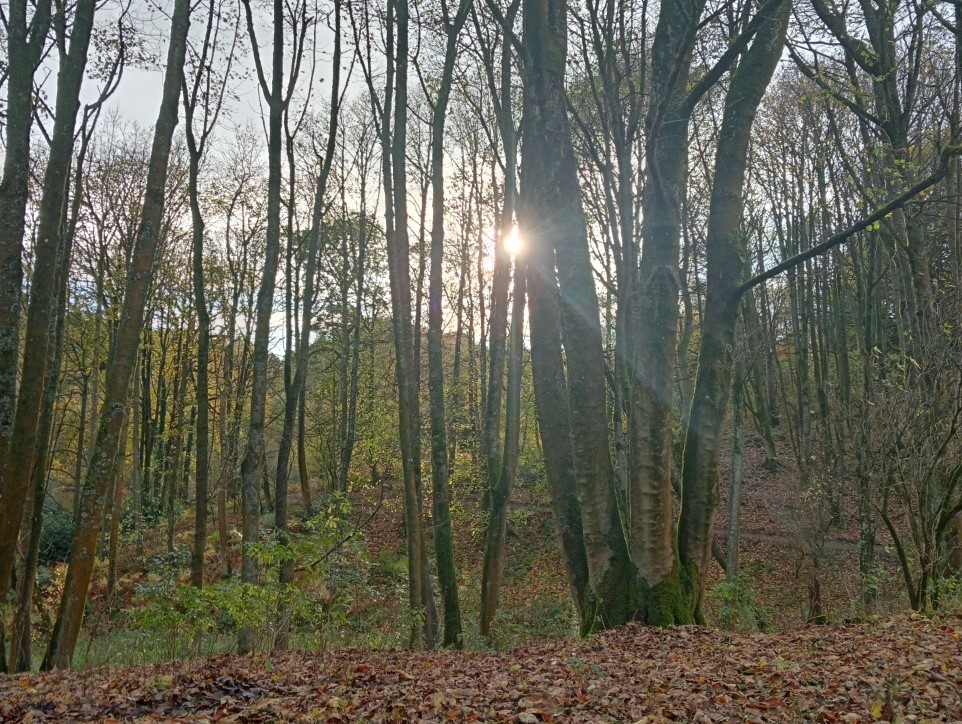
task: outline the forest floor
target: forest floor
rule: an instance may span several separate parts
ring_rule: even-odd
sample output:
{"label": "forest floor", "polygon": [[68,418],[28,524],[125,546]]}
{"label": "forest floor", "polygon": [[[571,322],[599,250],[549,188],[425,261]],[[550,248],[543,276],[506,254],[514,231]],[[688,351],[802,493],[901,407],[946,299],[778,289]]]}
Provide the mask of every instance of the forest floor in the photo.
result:
{"label": "forest floor", "polygon": [[[107,595],[103,570],[96,578],[75,671],[0,677],[0,721],[86,720],[401,721],[962,721],[962,597],[934,621],[907,615],[904,589],[886,537],[878,536],[878,605],[869,613],[860,603],[855,490],[840,491],[838,515],[798,494],[798,474],[788,465],[767,469],[761,449],[747,445],[740,548],[743,573],[736,586],[726,583],[721,567],[713,564],[704,605],[710,627],[650,630],[636,625],[578,640],[576,622],[555,542],[547,491],[535,481],[518,484],[509,518],[506,571],[493,639],[481,640],[477,632],[477,604],[484,535],[479,494],[456,488],[453,517],[467,652],[420,652],[403,649],[409,621],[402,605],[406,576],[400,486],[393,480],[354,490],[344,524],[357,535],[335,555],[339,568],[300,582],[332,611],[311,637],[291,638],[295,653],[241,657],[232,655],[235,637],[229,631],[196,637],[167,600],[188,577],[182,561],[169,575],[149,571],[152,564],[127,541],[117,590]],[[727,519],[727,467],[724,462],[716,541],[724,548]],[[160,522],[142,541],[146,551],[165,551],[165,526]],[[189,550],[191,522],[188,513],[176,523],[175,549]],[[219,578],[215,545],[209,545],[208,579]],[[830,626],[806,626],[815,606]],[[46,592],[44,608],[52,608],[58,590],[54,583]]]}
{"label": "forest floor", "polygon": [[346,650],[322,653],[292,653],[260,657],[225,656],[141,667],[99,668],[79,672],[0,677],[0,721],[126,720],[159,721],[440,721],[558,722],[761,721],[962,721],[962,618],[951,617],[936,621],[903,616],[876,623],[803,629],[789,634],[730,634],[694,627],[654,630],[634,625],[579,641],[565,640],[492,653]]}

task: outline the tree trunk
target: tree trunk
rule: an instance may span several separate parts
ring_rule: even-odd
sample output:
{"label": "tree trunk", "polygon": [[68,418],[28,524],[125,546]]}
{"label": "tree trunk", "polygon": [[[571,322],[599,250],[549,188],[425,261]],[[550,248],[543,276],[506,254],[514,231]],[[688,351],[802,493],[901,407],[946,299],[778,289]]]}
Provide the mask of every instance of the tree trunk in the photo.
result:
{"label": "tree trunk", "polygon": [[[408,0],[392,0],[388,6],[388,73],[383,115],[381,122],[388,262],[391,291],[396,373],[399,401],[399,431],[404,483],[404,516],[407,542],[409,581],[409,604],[413,616],[423,615],[423,627],[412,626],[412,641],[433,649],[437,624],[433,616],[433,594],[427,564],[421,515],[419,455],[417,449],[417,393],[411,312],[410,258],[407,222],[406,156],[408,37]],[[394,130],[392,139],[390,122],[393,95]],[[392,26],[396,15],[396,38]]]}
{"label": "tree trunk", "polygon": [[708,281],[695,393],[684,448],[682,505],[679,523],[678,548],[689,591],[690,614],[696,622],[703,622],[701,604],[706,575],[711,558],[714,518],[718,501],[720,439],[730,394],[735,329],[739,311],[740,295],[735,291],[744,271],[745,246],[741,229],[743,193],[751,131],[755,114],[779,59],[784,45],[791,4],[786,0],[765,21],[733,75],[727,94],[717,150],[708,221],[707,248]]}
{"label": "tree trunk", "polygon": [[[0,601],[6,602],[17,543],[36,459],[39,420],[43,401],[50,337],[57,311],[57,263],[64,241],[61,231],[72,155],[80,92],[85,70],[96,4],[93,0],[79,0],[76,6],[69,49],[62,59],[57,80],[56,107],[48,161],[44,176],[34,254],[34,268],[24,341],[24,353],[21,378],[10,444],[16,448],[17,454],[7,456],[0,484]],[[1,332],[11,341],[16,337],[5,330]]]}
{"label": "tree trunk", "polygon": [[732,432],[731,455],[731,477],[729,489],[729,515],[726,539],[726,555],[725,562],[726,576],[729,582],[735,581],[739,574],[740,518],[743,471],[743,406],[745,379],[742,362],[736,362],[732,387]]}
{"label": "tree trunk", "polygon": [[128,438],[130,415],[124,417],[117,457],[116,471],[110,508],[109,542],[108,547],[108,573],[107,590],[109,596],[114,590],[118,573],[118,552],[120,525],[122,510],[125,473],[126,450]]}
{"label": "tree trunk", "polygon": [[[3,173],[0,183],[0,470],[4,469],[12,438],[17,392],[17,374],[20,349],[20,334],[23,276],[22,259],[26,209],[29,195],[30,149],[30,132],[33,110],[33,78],[45,44],[51,18],[51,0],[41,0],[36,4],[31,22],[27,22],[28,0],[10,0],[6,16],[6,40],[8,55],[6,75],[5,139]],[[5,657],[0,656],[0,672],[5,664]],[[6,585],[1,589],[5,599]]]}
{"label": "tree trunk", "polygon": [[125,297],[107,376],[104,402],[99,417],[96,448],[88,472],[58,616],[42,669],[69,668],[79,634],[93,566],[106,490],[111,479],[116,475],[117,455],[126,407],[130,379],[138,349],[138,343],[144,320],[144,310],[165,202],[165,190],[172,137],[177,121],[177,98],[184,61],[187,33],[190,22],[188,0],[175,0],[160,111],[155,131],[139,228],[127,276]]}
{"label": "tree trunk", "polygon": [[[253,548],[259,541],[259,485],[262,481],[265,450],[265,433],[266,397],[269,374],[270,327],[280,246],[280,214],[282,134],[282,123],[285,106],[283,91],[285,20],[285,8],[282,0],[273,0],[273,45],[270,87],[261,67],[260,57],[249,0],[243,0],[250,40],[257,63],[261,89],[268,106],[268,174],[267,225],[265,239],[265,258],[257,300],[252,364],[253,370],[250,414],[247,441],[241,467],[242,523],[243,550],[241,579],[244,584],[253,585],[257,583],[258,564]],[[253,649],[253,632],[246,628],[238,633],[238,652],[243,655]]]}
{"label": "tree trunk", "polygon": [[510,350],[508,358],[508,383],[505,416],[505,441],[501,468],[497,483],[491,492],[491,504],[485,544],[485,554],[482,571],[481,594],[480,634],[489,637],[491,624],[497,611],[499,595],[505,562],[505,539],[508,508],[511,490],[516,477],[520,437],[520,417],[524,335],[525,279],[526,272],[524,258],[518,257],[515,262],[510,341]]}
{"label": "tree trunk", "polygon": [[455,18],[448,20],[446,12],[444,21],[447,39],[442,74],[437,98],[433,109],[431,163],[432,217],[430,254],[428,352],[432,463],[433,505],[436,556],[444,613],[443,645],[462,648],[462,627],[451,523],[449,465],[446,432],[443,357],[443,281],[444,223],[444,143],[445,121],[456,59],[458,37],[473,0],[460,0]]}
{"label": "tree trunk", "polygon": [[[67,284],[76,220],[75,212],[65,230],[66,236],[56,270],[57,304],[47,355],[45,390],[38,430],[37,459],[33,469],[28,502],[31,508],[30,528],[27,532],[23,568],[17,582],[15,619],[12,633],[9,672],[27,672],[32,668],[31,616],[38,563],[44,506],[48,484],[51,452],[55,447],[52,437],[56,401],[59,389],[66,312]],[[84,148],[82,148],[77,163],[78,192],[83,170]]]}
{"label": "tree trunk", "polygon": [[[336,148],[340,93],[339,80],[341,48],[340,25],[340,0],[335,0],[334,9],[335,33],[330,118],[327,143],[321,169],[316,182],[302,305],[300,340],[296,354],[296,368],[287,392],[284,419],[278,453],[276,472],[276,499],[275,524],[282,544],[286,543],[287,519],[287,492],[291,453],[296,420],[296,413],[307,374],[318,262],[325,191]],[[279,581],[282,586],[290,583],[293,577],[293,561],[282,561],[280,566]],[[286,622],[281,624],[281,629],[276,642],[278,648],[284,650],[287,644]]]}

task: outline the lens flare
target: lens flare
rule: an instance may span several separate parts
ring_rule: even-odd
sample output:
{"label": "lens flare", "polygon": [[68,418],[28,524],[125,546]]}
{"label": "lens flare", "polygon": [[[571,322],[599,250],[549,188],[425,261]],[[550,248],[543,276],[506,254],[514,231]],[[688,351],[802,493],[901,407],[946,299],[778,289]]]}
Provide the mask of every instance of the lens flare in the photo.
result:
{"label": "lens flare", "polygon": [[512,257],[518,256],[522,251],[524,246],[517,225],[513,225],[505,238],[504,242],[505,248]]}

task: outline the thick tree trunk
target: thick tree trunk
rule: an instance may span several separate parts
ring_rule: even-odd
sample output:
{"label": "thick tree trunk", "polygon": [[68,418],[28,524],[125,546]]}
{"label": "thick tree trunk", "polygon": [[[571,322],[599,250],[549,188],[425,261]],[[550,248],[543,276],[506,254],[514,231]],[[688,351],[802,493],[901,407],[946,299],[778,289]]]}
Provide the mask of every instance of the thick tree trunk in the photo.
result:
{"label": "thick tree trunk", "polygon": [[161,105],[155,132],[140,223],[127,277],[125,298],[107,376],[104,402],[99,418],[96,448],[89,468],[57,620],[42,667],[45,670],[70,667],[79,633],[97,546],[101,516],[109,483],[116,474],[117,455],[126,407],[130,379],[139,347],[138,343],[144,320],[144,310],[165,202],[165,190],[171,144],[177,121],[177,98],[185,56],[187,34],[190,22],[188,0],[177,0],[174,8]]}
{"label": "thick tree trunk", "polygon": [[[66,236],[56,270],[57,304],[47,355],[47,364],[44,396],[39,424],[36,463],[33,469],[28,502],[31,512],[30,527],[26,534],[24,564],[17,582],[17,599],[11,645],[9,671],[14,672],[28,672],[32,667],[31,617],[38,564],[44,505],[48,483],[51,451],[54,447],[52,436],[56,402],[59,388],[66,313],[67,287],[66,281],[69,271],[76,218],[75,213],[65,232]],[[82,171],[84,151],[82,148],[78,162],[78,189]]]}
{"label": "thick tree trunk", "polygon": [[629,543],[644,598],[642,614],[647,623],[658,625],[692,622],[685,600],[672,529],[672,403],[677,345],[681,208],[685,193],[689,115],[684,106],[691,62],[691,50],[704,0],[674,0],[662,4],[652,51],[651,97],[647,122],[647,175],[643,197],[643,235],[640,278],[633,286],[640,302],[632,313],[633,359],[632,401],[629,420],[631,454]]}
{"label": "thick tree trunk", "polygon": [[[524,237],[531,249],[529,284],[531,298],[532,360],[546,462],[558,512],[574,501],[580,520],[580,545],[587,575],[587,587],[578,599],[583,628],[617,625],[635,617],[634,569],[629,558],[616,499],[617,484],[609,453],[605,381],[599,309],[588,251],[587,234],[564,90],[566,55],[566,4],[557,0],[526,0],[524,7],[524,44],[529,54],[524,63],[524,95],[521,204]],[[561,334],[568,373],[566,380],[561,360]],[[569,559],[569,572],[576,570]],[[559,411],[558,403],[568,404]]]}

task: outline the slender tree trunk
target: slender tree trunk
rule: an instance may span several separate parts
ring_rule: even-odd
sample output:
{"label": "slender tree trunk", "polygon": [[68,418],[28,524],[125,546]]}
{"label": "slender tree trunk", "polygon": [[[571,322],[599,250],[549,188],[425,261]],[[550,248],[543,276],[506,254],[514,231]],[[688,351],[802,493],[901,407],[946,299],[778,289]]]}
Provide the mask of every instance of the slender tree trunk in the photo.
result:
{"label": "slender tree trunk", "polygon": [[[185,128],[189,160],[187,186],[192,225],[192,265],[193,299],[197,322],[197,370],[195,390],[196,406],[196,437],[197,453],[195,473],[194,535],[191,559],[191,584],[201,588],[204,583],[204,558],[207,528],[210,468],[210,380],[209,376],[211,319],[208,305],[203,253],[204,249],[205,221],[200,207],[199,192],[200,163],[211,126],[207,122],[212,114],[216,119],[218,109],[205,108],[204,123],[199,138],[194,129],[194,118],[200,84],[207,73],[202,62],[194,79],[193,94],[189,94],[185,84],[184,91]],[[203,49],[203,61],[214,52],[210,40],[214,25],[215,3],[211,1],[208,7],[207,27]]]}
{"label": "slender tree trunk", "polygon": [[142,459],[142,445],[140,425],[141,419],[140,408],[141,384],[141,375],[136,358],[142,358],[143,354],[139,350],[136,355],[133,374],[134,386],[130,402],[132,420],[132,438],[133,450],[131,480],[133,515],[133,528],[136,544],[137,557],[140,561],[143,557],[143,494]]}
{"label": "slender tree trunk", "polygon": [[[395,351],[395,366],[399,399],[399,434],[401,447],[405,495],[404,514],[407,542],[409,579],[409,602],[412,615],[423,615],[423,626],[419,632],[415,626],[412,630],[412,641],[433,649],[436,630],[432,590],[425,549],[421,513],[419,455],[417,449],[418,406],[411,311],[410,256],[407,223],[406,156],[408,37],[408,0],[392,0],[388,7],[389,65],[381,132],[383,153],[388,262],[390,280]],[[393,97],[393,138],[389,123]],[[393,26],[396,22],[396,38]]]}
{"label": "slender tree trunk", "polygon": [[[275,525],[281,537],[281,543],[286,542],[287,518],[287,489],[297,410],[306,379],[310,345],[310,336],[313,319],[313,311],[325,191],[336,148],[340,93],[339,80],[341,49],[340,18],[341,0],[335,0],[334,10],[335,30],[335,47],[332,62],[333,71],[330,119],[327,144],[321,170],[316,181],[314,203],[309,241],[302,309],[300,343],[296,352],[296,369],[287,392],[284,420],[279,446],[276,473],[276,496]],[[280,565],[279,580],[282,586],[290,583],[293,577],[293,562],[284,560]],[[277,648],[284,650],[287,644],[286,623],[282,623],[281,632],[276,640]]]}
{"label": "slender tree trunk", "polygon": [[[490,361],[482,440],[482,455],[486,466],[488,495],[493,495],[500,482],[502,463],[502,452],[500,444],[502,395],[505,361],[508,306],[508,288],[511,269],[511,256],[505,243],[513,232],[517,190],[517,143],[511,93],[511,71],[512,51],[510,42],[504,38],[501,49],[499,101],[495,104],[504,153],[504,196],[498,226],[498,242],[495,249],[495,264],[492,282],[489,333],[490,338],[489,347]],[[513,25],[520,3],[516,0],[507,9],[507,21]],[[495,89],[492,69],[489,73],[489,83],[493,95]]]}
{"label": "slender tree trunk", "polygon": [[108,573],[107,590],[108,594],[113,593],[118,575],[118,554],[120,526],[122,510],[125,472],[126,452],[130,420],[131,415],[126,415],[124,421],[121,432],[112,498],[109,531],[108,558]]}
{"label": "slender tree trunk", "polygon": [[164,207],[166,181],[171,144],[177,121],[177,98],[184,61],[187,34],[190,22],[188,0],[175,0],[161,105],[155,132],[140,223],[127,277],[126,292],[107,376],[103,407],[100,413],[95,454],[89,467],[81,504],[81,512],[73,544],[57,620],[42,667],[45,670],[70,667],[81,625],[98,540],[100,519],[109,482],[116,475],[117,455],[126,407],[130,378],[136,359],[139,337],[144,323],[144,310]]}
{"label": "slender tree trunk", "polygon": [[761,27],[733,76],[727,94],[717,150],[708,222],[707,253],[708,282],[695,392],[684,448],[682,505],[679,523],[678,549],[690,596],[690,614],[696,622],[702,622],[701,601],[711,555],[714,518],[718,502],[720,438],[730,394],[735,330],[741,297],[735,291],[743,273],[745,249],[741,231],[743,193],[752,125],[757,108],[765,92],[782,52],[791,8],[791,2],[786,0]]}
{"label": "slender tree trunk", "polygon": [[443,358],[443,280],[444,222],[444,141],[445,121],[456,59],[458,37],[473,0],[460,0],[455,18],[445,21],[447,40],[439,92],[433,109],[431,166],[432,216],[430,257],[428,351],[432,460],[433,506],[436,558],[444,611],[443,645],[460,648],[462,644],[462,629],[451,521],[449,466],[446,433]]}
{"label": "slender tree trunk", "polygon": [[[249,0],[243,0],[247,18],[248,32],[257,62],[261,88],[268,105],[268,181],[267,222],[264,266],[257,298],[256,317],[252,363],[253,371],[250,414],[247,440],[241,466],[242,521],[243,553],[241,579],[245,584],[253,585],[257,583],[258,564],[253,548],[259,541],[259,484],[263,478],[263,464],[265,452],[265,433],[266,397],[269,373],[270,327],[280,246],[280,214],[282,134],[282,122],[285,105],[283,94],[284,47],[285,31],[284,27],[285,9],[283,0],[273,0],[273,45],[270,87],[263,74]],[[246,628],[239,631],[238,650],[240,654],[249,653],[253,647],[253,632]]]}
{"label": "slender tree trunk", "polygon": [[[36,4],[32,19],[27,23],[28,0],[9,0],[6,16],[6,42],[7,48],[4,164],[0,188],[0,470],[4,469],[12,438],[17,392],[17,374],[20,349],[20,334],[23,276],[22,259],[26,209],[29,195],[30,149],[30,132],[33,110],[33,79],[51,22],[51,0],[42,0]],[[0,654],[0,672],[6,659]],[[1,591],[6,594],[5,582]],[[4,547],[0,553],[7,554]]]}
{"label": "slender tree trunk", "polygon": [[731,479],[729,489],[729,515],[726,540],[726,556],[725,563],[726,575],[729,582],[735,581],[739,573],[740,523],[741,499],[743,475],[743,402],[745,380],[742,362],[736,362],[732,387],[732,432],[731,455]]}
{"label": "slender tree trunk", "polygon": [[351,361],[350,369],[347,422],[341,452],[339,479],[339,488],[341,492],[347,493],[350,468],[356,436],[357,405],[359,395],[360,341],[367,258],[367,242],[366,189],[362,182],[360,197],[360,205],[361,213],[358,220],[358,240],[355,259],[355,293],[351,331],[351,343],[350,347]]}
{"label": "slender tree trunk", "polygon": [[482,572],[480,630],[482,636],[489,636],[491,624],[497,611],[499,595],[505,562],[505,542],[507,514],[511,490],[516,477],[520,437],[520,419],[524,334],[525,280],[526,271],[524,258],[519,256],[515,261],[511,324],[510,347],[508,358],[508,383],[505,416],[505,440],[501,470],[496,486],[492,489],[490,515],[486,535],[485,554]]}
{"label": "slender tree trunk", "polygon": [[[48,161],[44,176],[37,235],[34,250],[34,268],[24,341],[24,353],[21,378],[10,441],[18,453],[7,457],[0,482],[0,602],[6,602],[17,543],[36,459],[39,420],[41,415],[51,332],[54,328],[58,299],[56,288],[58,260],[64,241],[61,231],[74,139],[80,92],[85,70],[96,4],[93,0],[77,0],[69,48],[62,59],[57,80],[56,109]],[[10,341],[15,338],[3,331]]]}

